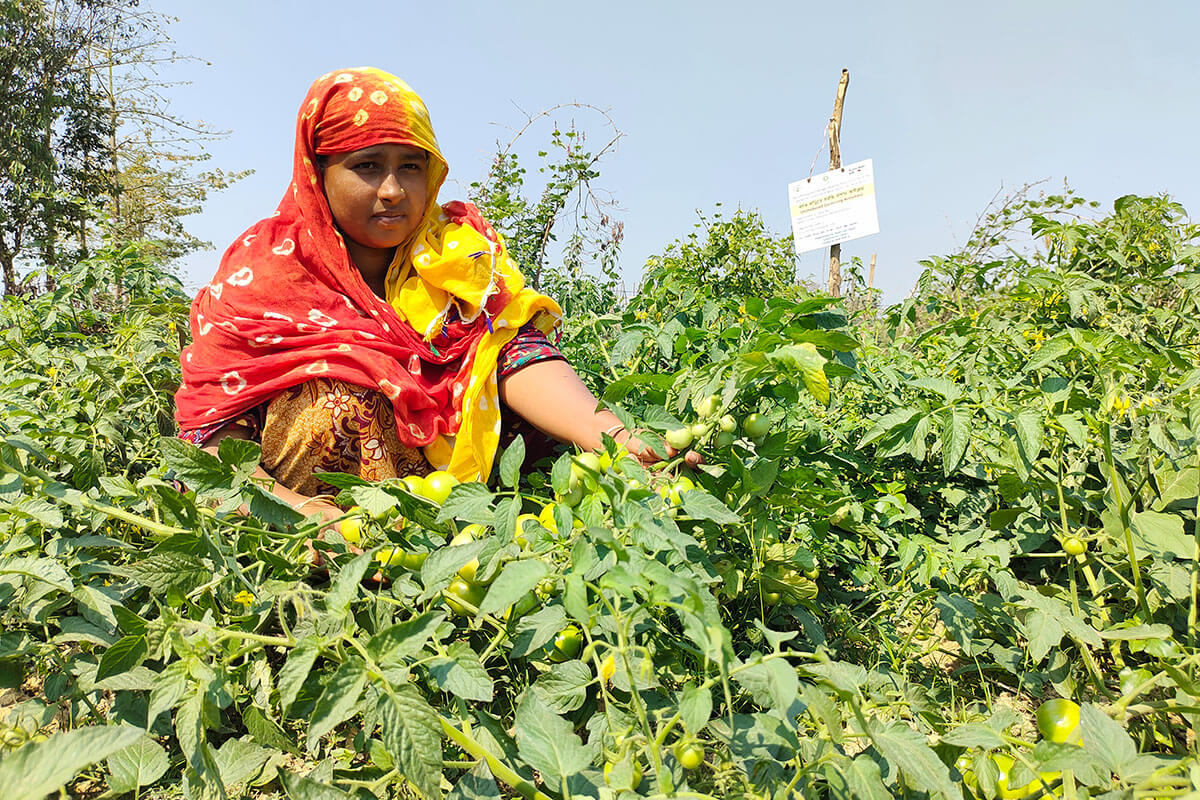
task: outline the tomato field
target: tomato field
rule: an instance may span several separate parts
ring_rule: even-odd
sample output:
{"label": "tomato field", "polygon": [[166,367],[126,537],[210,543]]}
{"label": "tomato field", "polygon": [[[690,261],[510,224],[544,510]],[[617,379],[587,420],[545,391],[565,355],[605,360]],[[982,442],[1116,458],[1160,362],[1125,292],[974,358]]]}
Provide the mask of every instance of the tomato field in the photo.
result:
{"label": "tomato field", "polygon": [[310,567],[307,543],[319,528],[253,482],[258,446],[226,438],[217,457],[175,439],[171,406],[189,301],[175,278],[131,247],[102,252],[59,272],[45,293],[4,298],[0,326],[0,797],[285,798],[712,797],[1170,798],[1198,796],[1200,700],[1200,232],[1169,199],[1131,196],[1102,211],[1069,195],[1015,199],[990,212],[962,251],[929,260],[911,297],[881,310],[865,288],[835,299],[794,283],[788,241],[773,238],[752,214],[710,219],[649,263],[637,295],[619,304],[590,284],[568,298],[564,351],[606,403],[648,441],[698,449],[705,463],[689,472],[676,460],[648,473],[610,440],[604,453],[532,461],[521,438],[505,448],[489,484],[458,484],[437,504],[420,485],[330,476],[354,525],[320,543],[322,568]]}

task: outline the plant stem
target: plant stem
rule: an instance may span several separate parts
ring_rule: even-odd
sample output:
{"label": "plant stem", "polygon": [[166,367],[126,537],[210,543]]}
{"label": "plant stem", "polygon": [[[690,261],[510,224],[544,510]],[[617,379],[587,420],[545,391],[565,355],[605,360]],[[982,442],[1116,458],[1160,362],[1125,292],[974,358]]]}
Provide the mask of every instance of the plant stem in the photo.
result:
{"label": "plant stem", "polygon": [[443,729],[449,739],[471,755],[486,762],[494,777],[504,782],[528,800],[555,800],[539,790],[536,786],[521,776],[494,756],[473,738],[458,729],[444,718],[438,717]]}

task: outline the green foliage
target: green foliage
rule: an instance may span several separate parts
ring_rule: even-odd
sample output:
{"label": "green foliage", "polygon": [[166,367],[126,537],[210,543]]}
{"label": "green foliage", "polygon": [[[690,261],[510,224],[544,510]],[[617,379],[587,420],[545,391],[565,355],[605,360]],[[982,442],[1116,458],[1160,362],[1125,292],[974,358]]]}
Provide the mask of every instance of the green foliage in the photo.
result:
{"label": "green foliage", "polygon": [[796,296],[796,260],[790,236],[778,237],[771,234],[758,213],[739,210],[727,221],[717,211],[711,220],[703,216],[694,231],[682,241],[671,244],[663,255],[649,259],[638,298],[642,305],[668,305],[679,299],[691,298],[695,292],[706,298],[752,296],[757,297]]}
{"label": "green foliage", "polygon": [[[584,134],[571,128],[565,131],[555,125],[548,150],[538,151],[540,193],[536,199],[525,196],[526,172],[512,148],[521,134],[497,153],[488,177],[471,185],[471,199],[505,239],[510,254],[521,267],[531,285],[559,301],[568,317],[612,308],[617,302],[617,263],[624,225],[611,217],[612,203],[598,197],[591,184],[598,175],[597,163],[620,137],[619,133],[597,152],[588,151]],[[562,229],[568,230],[565,241],[557,241]]]}
{"label": "green foliage", "polygon": [[84,199],[103,194],[106,184],[102,153],[112,127],[87,72],[77,68],[80,52],[87,46],[92,12],[90,5],[66,2],[53,9],[40,0],[0,0],[0,263],[5,293],[18,291],[17,259],[36,253],[47,266],[57,263],[63,246],[66,264],[82,249],[75,235],[91,214]]}
{"label": "green foliage", "polygon": [[[1124,197],[1107,216],[1082,217],[1083,203],[1067,197],[1007,202],[963,252],[932,260],[915,296],[877,316],[848,313],[839,301],[788,284],[788,250],[743,214],[669,248],[625,310],[575,316],[567,352],[617,414],[651,444],[687,424],[706,462],[683,483],[680,458],[649,474],[609,440],[603,457],[527,465],[519,439],[499,459],[499,486],[459,485],[440,509],[392,483],[326,475],[363,514],[362,555],[334,534],[319,542],[324,570],[309,568],[305,545],[322,524],[271,502],[250,477],[258,447],[227,439],[216,456],[160,434],[178,351],[169,325],[184,313],[178,289],[129,250],[84,262],[36,305],[6,304],[0,392],[0,674],[42,689],[0,719],[0,784],[17,774],[36,776],[35,791],[71,790],[80,769],[119,793],[175,785],[187,797],[218,797],[235,786],[299,797],[509,796],[871,797],[1182,796],[1200,789],[1195,743],[1200,687],[1198,624],[1200,382],[1197,232],[1167,200]],[[1033,710],[1054,697],[1079,705],[1060,742],[1039,738]],[[418,567],[378,566],[380,548],[428,555]],[[680,741],[701,743],[703,763],[688,771],[675,758]],[[479,585],[447,598],[459,570],[474,559]],[[448,540],[469,522],[486,528],[474,541],[451,548]],[[576,655],[554,645],[569,625],[584,639]],[[770,422],[765,431],[743,425],[754,413]],[[1063,552],[1068,537],[1086,545],[1079,556]],[[1129,270],[1102,261],[1108,247]]]}
{"label": "green foliage", "polygon": [[162,63],[186,60],[169,48],[168,19],[122,0],[0,0],[0,274],[5,294],[37,291],[35,271],[20,275],[21,266],[68,267],[94,250],[99,240],[114,248],[138,241],[142,257],[164,263],[206,245],[184,231],[182,219],[197,212],[210,191],[220,190],[248,172],[198,171],[194,168],[209,157],[200,146],[225,134],[171,115],[157,70]]}

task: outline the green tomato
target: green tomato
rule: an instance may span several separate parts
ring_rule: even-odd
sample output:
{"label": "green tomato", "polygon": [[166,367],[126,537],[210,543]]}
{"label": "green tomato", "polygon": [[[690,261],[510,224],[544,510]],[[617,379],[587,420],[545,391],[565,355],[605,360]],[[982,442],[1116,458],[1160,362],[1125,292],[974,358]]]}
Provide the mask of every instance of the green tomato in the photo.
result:
{"label": "green tomato", "polygon": [[[632,767],[632,779],[630,785],[631,790],[635,790],[640,786],[643,776],[643,772],[640,764],[635,761]],[[610,775],[615,764],[611,762],[607,762],[603,770],[605,781],[611,785],[611,780]]]}
{"label": "green tomato", "polygon": [[959,756],[954,765],[961,777],[963,783],[972,788],[976,785],[976,780],[973,772],[971,759],[965,754]]}
{"label": "green tomato", "polygon": [[698,423],[691,426],[690,430],[693,435],[693,441],[696,442],[702,441],[707,436],[711,429],[709,425],[704,423]]}
{"label": "green tomato", "polygon": [[456,578],[443,592],[443,598],[446,604],[454,613],[464,616],[474,616],[487,591],[486,587],[470,583],[460,578]]}
{"label": "green tomato", "polygon": [[539,601],[535,593],[531,591],[527,593],[517,600],[513,605],[508,607],[504,612],[504,618],[507,620],[513,620],[518,619],[531,611],[538,605]]}
{"label": "green tomato", "polygon": [[753,439],[759,439],[765,437],[770,429],[770,420],[763,416],[757,413],[752,413],[743,420],[743,428],[748,436]]}
{"label": "green tomato", "polygon": [[375,553],[374,560],[381,566],[402,566],[402,559],[405,554],[400,548],[384,547]]}
{"label": "green tomato", "polygon": [[[479,524],[472,524],[467,526],[450,540],[449,545],[453,547],[467,544],[473,541],[486,532],[486,528]],[[476,583],[476,576],[479,566],[478,559],[473,559],[458,570],[458,575],[465,581],[472,584]]]}
{"label": "green tomato", "polygon": [[717,395],[710,395],[700,400],[695,409],[699,418],[706,419],[712,416],[719,407],[721,398]]}
{"label": "green tomato", "polygon": [[762,593],[762,597],[764,604],[772,606],[777,605],[781,602],[782,596],[780,592],[776,591],[766,591]]}
{"label": "green tomato", "polygon": [[695,486],[691,479],[685,476],[681,476],[671,483],[660,486],[655,490],[672,508],[680,505],[682,501],[681,496],[683,492],[689,491],[695,488]]}
{"label": "green tomato", "polygon": [[552,577],[548,577],[541,580],[535,588],[536,595],[541,599],[547,599],[555,594],[558,587],[557,580]]}
{"label": "green tomato", "polygon": [[735,437],[732,433],[721,430],[723,431],[718,432],[714,438],[714,446],[718,449],[724,449],[729,447],[735,442]]}
{"label": "green tomato", "polygon": [[549,656],[550,660],[557,663],[576,658],[581,648],[583,639],[579,628],[572,624],[563,629],[554,639]]}
{"label": "green tomato", "polygon": [[345,541],[350,544],[356,544],[360,542],[362,537],[361,521],[356,517],[352,517],[342,521],[338,527],[340,533]]}
{"label": "green tomato", "polygon": [[405,486],[407,491],[412,494],[421,497],[426,497],[426,480],[424,476],[416,475],[410,475],[402,478],[402,482]]}
{"label": "green tomato", "polygon": [[705,749],[701,744],[692,738],[686,738],[677,743],[674,749],[674,755],[685,770],[694,770],[704,763]]}
{"label": "green tomato", "polygon": [[738,424],[732,415],[726,414],[719,419],[718,425],[722,432],[731,434],[735,432]]}
{"label": "green tomato", "polygon": [[528,546],[528,540],[524,533],[524,524],[526,520],[532,520],[540,523],[538,516],[530,513],[525,513],[518,516],[516,523],[516,529],[514,537],[514,542],[523,549]]}
{"label": "green tomato", "polygon": [[689,447],[692,443],[694,439],[694,434],[691,428],[685,427],[666,432],[664,438],[669,445],[677,450],[683,450]]}
{"label": "green tomato", "polygon": [[590,478],[594,478],[594,473],[602,473],[602,466],[600,458],[598,454],[594,452],[584,452],[575,456],[572,461],[572,474],[579,480],[584,480]]}
{"label": "green tomato", "polygon": [[561,496],[561,502],[569,507],[573,507],[579,504],[583,498],[584,493],[584,489],[582,485],[577,485]]}
{"label": "green tomato", "polygon": [[1037,709],[1036,720],[1038,731],[1049,742],[1080,744],[1081,736],[1079,731],[1080,707],[1070,699],[1056,698],[1045,702]]}
{"label": "green tomato", "polygon": [[1031,800],[1037,797],[1052,797],[1057,796],[1048,789],[1053,783],[1061,777],[1061,772],[1043,772],[1024,786],[1010,786],[1008,779],[1015,761],[1005,753],[996,753],[990,757],[998,770],[997,784],[998,796],[1002,800]]}
{"label": "green tomato", "polygon": [[460,482],[452,473],[439,470],[431,473],[425,479],[425,490],[424,497],[439,505],[445,502],[454,486]]}
{"label": "green tomato", "polygon": [[1087,546],[1085,542],[1079,538],[1074,536],[1070,536],[1063,541],[1063,551],[1070,556],[1079,556],[1086,552]]}

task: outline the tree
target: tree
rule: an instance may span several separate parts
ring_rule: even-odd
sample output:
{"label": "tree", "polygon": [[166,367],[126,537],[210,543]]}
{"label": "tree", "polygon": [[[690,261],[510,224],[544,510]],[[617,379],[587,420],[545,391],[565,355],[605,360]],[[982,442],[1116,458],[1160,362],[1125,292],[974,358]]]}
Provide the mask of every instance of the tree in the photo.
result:
{"label": "tree", "polygon": [[86,44],[93,13],[90,4],[57,3],[49,7],[40,0],[0,0],[0,267],[4,292],[11,295],[20,289],[16,271],[17,260],[35,252],[49,268],[60,260],[60,247],[69,235],[76,234],[81,247],[92,211],[86,198],[102,194],[109,179],[99,164],[103,156],[109,126],[87,71],[79,68],[78,57]]}
{"label": "tree", "polygon": [[197,172],[195,167],[209,158],[202,145],[227,135],[200,122],[186,121],[170,113],[167,91],[177,84],[159,78],[161,65],[195,59],[177,54],[166,31],[172,19],[152,11],[127,6],[116,19],[98,29],[84,55],[93,85],[100,95],[109,118],[109,150],[111,182],[106,196],[104,234],[116,242],[142,241],[143,256],[165,262],[210,245],[192,236],[184,229],[183,218],[199,211],[209,192],[222,189],[250,172],[227,173],[219,169]]}
{"label": "tree", "polygon": [[[528,118],[524,127],[497,154],[487,178],[471,185],[471,199],[504,237],[510,255],[518,263],[533,287],[555,297],[568,315],[583,310],[611,309],[616,302],[617,263],[624,224],[613,218],[614,202],[598,196],[591,183],[599,174],[595,166],[622,136],[606,113],[588,105],[570,104],[552,108]],[[514,147],[536,122],[568,107],[600,112],[614,135],[597,153],[587,149],[584,133],[554,124],[549,148],[537,154],[544,161],[538,172],[546,178],[536,201],[525,194],[525,169],[521,166]],[[588,265],[598,266],[600,275],[588,275]],[[558,247],[558,233],[565,228],[568,234]],[[549,266],[553,255],[562,262],[556,267]]]}
{"label": "tree", "polygon": [[171,19],[139,7],[137,0],[0,0],[0,266],[5,294],[19,291],[18,264],[36,257],[46,269],[48,283],[60,261],[72,262],[92,249],[100,236],[116,247],[137,241],[143,257],[162,263],[207,245],[186,232],[181,219],[198,211],[210,191],[222,188],[247,173],[197,172],[196,165],[208,158],[200,145],[225,134],[171,115],[166,90],[173,85],[158,78],[159,66],[180,60],[164,30]]}

